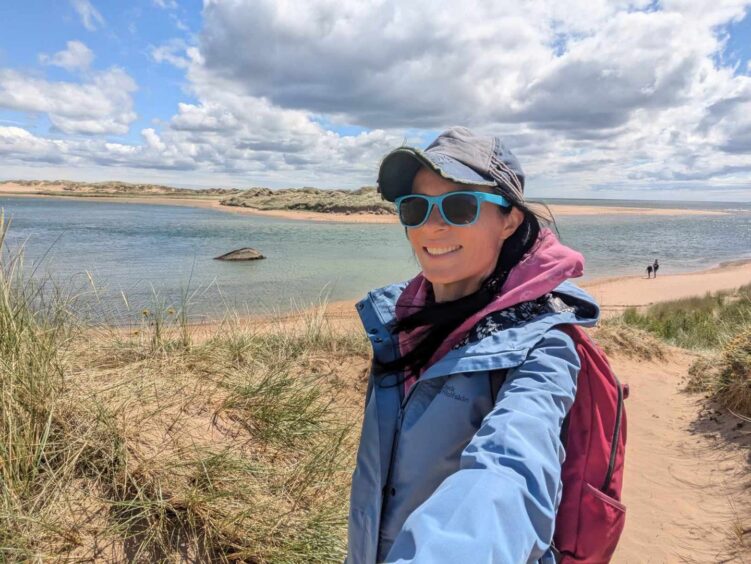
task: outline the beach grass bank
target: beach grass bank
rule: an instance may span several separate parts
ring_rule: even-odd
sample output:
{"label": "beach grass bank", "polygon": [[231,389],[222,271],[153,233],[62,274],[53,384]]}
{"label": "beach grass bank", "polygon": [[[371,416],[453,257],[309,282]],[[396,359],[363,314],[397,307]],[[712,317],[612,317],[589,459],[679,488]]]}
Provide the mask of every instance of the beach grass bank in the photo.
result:
{"label": "beach grass bank", "polygon": [[641,329],[672,345],[701,352],[690,368],[687,390],[697,392],[707,392],[716,401],[733,412],[738,417],[751,424],[751,283],[738,288],[656,304],[643,311],[630,308],[623,313],[620,320],[623,324]]}
{"label": "beach grass bank", "polygon": [[[193,190],[151,185],[133,185],[121,182],[95,183],[28,181],[0,181],[0,196],[55,198],[85,198],[90,201],[194,206],[227,212],[294,220],[323,222],[396,224],[398,221],[393,204],[381,200],[374,187],[365,187],[355,190],[324,190],[313,188],[282,189],[252,188],[245,190],[217,188]],[[704,215],[722,215],[726,212],[715,210],[610,206],[604,203],[600,205],[553,204],[547,207],[554,216],[633,215],[679,216]],[[547,208],[533,201],[531,205],[547,216]]]}

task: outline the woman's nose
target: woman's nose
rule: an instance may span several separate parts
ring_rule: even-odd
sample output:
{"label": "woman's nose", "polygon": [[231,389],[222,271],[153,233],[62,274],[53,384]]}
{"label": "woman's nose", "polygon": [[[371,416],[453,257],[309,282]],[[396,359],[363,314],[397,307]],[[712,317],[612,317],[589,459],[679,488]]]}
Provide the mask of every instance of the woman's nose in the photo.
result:
{"label": "woman's nose", "polygon": [[449,226],[444,220],[437,205],[434,205],[427,220],[425,224],[426,226],[437,227],[444,227]]}

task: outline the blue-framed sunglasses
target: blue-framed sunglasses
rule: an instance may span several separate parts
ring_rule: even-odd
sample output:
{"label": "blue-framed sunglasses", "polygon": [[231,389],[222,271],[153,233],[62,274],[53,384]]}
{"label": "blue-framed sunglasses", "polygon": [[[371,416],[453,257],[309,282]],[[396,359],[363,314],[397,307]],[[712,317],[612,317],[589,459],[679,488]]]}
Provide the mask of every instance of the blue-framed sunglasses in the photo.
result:
{"label": "blue-framed sunglasses", "polygon": [[397,208],[400,221],[405,227],[414,228],[421,226],[428,220],[434,205],[437,206],[444,221],[448,224],[454,226],[466,226],[474,224],[479,217],[482,202],[486,201],[504,207],[509,207],[510,203],[503,197],[499,195],[473,191],[456,191],[437,196],[429,196],[418,194],[411,194],[398,197],[394,200]]}

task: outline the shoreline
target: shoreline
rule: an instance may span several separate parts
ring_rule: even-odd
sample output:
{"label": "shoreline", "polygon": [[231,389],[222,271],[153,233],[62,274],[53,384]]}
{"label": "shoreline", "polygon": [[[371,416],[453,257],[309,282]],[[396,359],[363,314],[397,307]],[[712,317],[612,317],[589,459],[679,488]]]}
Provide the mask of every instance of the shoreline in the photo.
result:
{"label": "shoreline", "polygon": [[[50,194],[56,190],[34,191],[22,191],[10,190],[7,186],[0,184],[0,197],[39,198],[67,200],[72,199],[117,203],[172,205],[211,209],[222,212],[300,221],[343,223],[378,224],[399,224],[396,215],[388,215],[364,213],[327,213],[308,211],[278,210],[266,210],[237,206],[222,206],[218,198],[202,196],[191,197],[159,195],[148,196],[107,195],[65,192],[59,189],[59,194]],[[695,210],[672,208],[653,208],[579,205],[565,204],[549,204],[548,207],[554,216],[632,215],[669,216],[726,215],[727,212],[715,210]],[[532,208],[545,212],[544,207],[533,201]]]}
{"label": "shoreline", "polygon": [[[648,280],[645,275],[627,275],[605,276],[589,279],[573,279],[572,281],[592,295],[601,307],[601,317],[606,318],[618,314],[628,307],[645,308],[655,303],[731,289],[751,282],[751,258],[743,257],[735,260],[726,260],[718,264],[695,271],[667,274],[665,264],[658,278]],[[311,212],[283,211],[265,211],[239,207],[222,206],[216,197],[199,196],[192,198],[165,196],[113,196],[91,195],[12,193],[0,184],[0,196],[27,198],[69,199],[74,198],[110,202],[185,206],[216,210],[227,213],[235,213],[297,220],[356,223],[397,223],[397,217],[368,214],[330,214]],[[293,321],[304,313],[313,310],[310,305],[297,312],[286,311],[247,313],[238,316],[228,311],[223,318],[208,318],[197,321],[191,321],[189,325],[197,328],[221,325],[229,316],[242,323],[253,322],[265,324],[274,320]],[[353,320],[358,322],[354,306],[357,299],[330,301],[326,309],[326,318],[349,322]],[[583,206],[584,214],[601,213],[609,207]],[[619,213],[629,214],[642,208],[620,208]],[[704,213],[699,210],[677,210],[691,214]],[[672,211],[667,209],[656,209],[661,214]],[[555,215],[567,215],[558,213],[552,205]],[[575,208],[580,206],[561,206],[565,208]]]}
{"label": "shoreline", "polygon": [[[725,261],[719,265],[693,272],[668,274],[649,279],[644,276],[626,276],[604,277],[578,282],[576,278],[571,280],[592,296],[601,307],[600,320],[616,316],[629,307],[645,308],[657,303],[703,295],[707,292],[715,292],[735,289],[751,282],[751,258]],[[315,310],[315,306],[307,306],[296,312],[247,314],[235,316],[231,322],[244,326],[262,327],[277,324],[292,326]],[[360,324],[355,305],[359,299],[331,301],[327,303],[324,316],[336,328],[349,330],[361,330]],[[225,319],[209,319],[188,324],[191,331],[200,333],[213,331],[229,321]]]}

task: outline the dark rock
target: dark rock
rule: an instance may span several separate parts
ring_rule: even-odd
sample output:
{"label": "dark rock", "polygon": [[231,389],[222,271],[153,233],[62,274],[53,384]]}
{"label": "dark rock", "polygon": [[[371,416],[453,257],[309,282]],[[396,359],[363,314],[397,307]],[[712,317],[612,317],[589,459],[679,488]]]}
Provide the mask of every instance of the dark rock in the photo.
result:
{"label": "dark rock", "polygon": [[247,247],[235,250],[214,258],[215,260],[234,261],[242,261],[263,259],[267,258],[258,251],[252,248]]}

